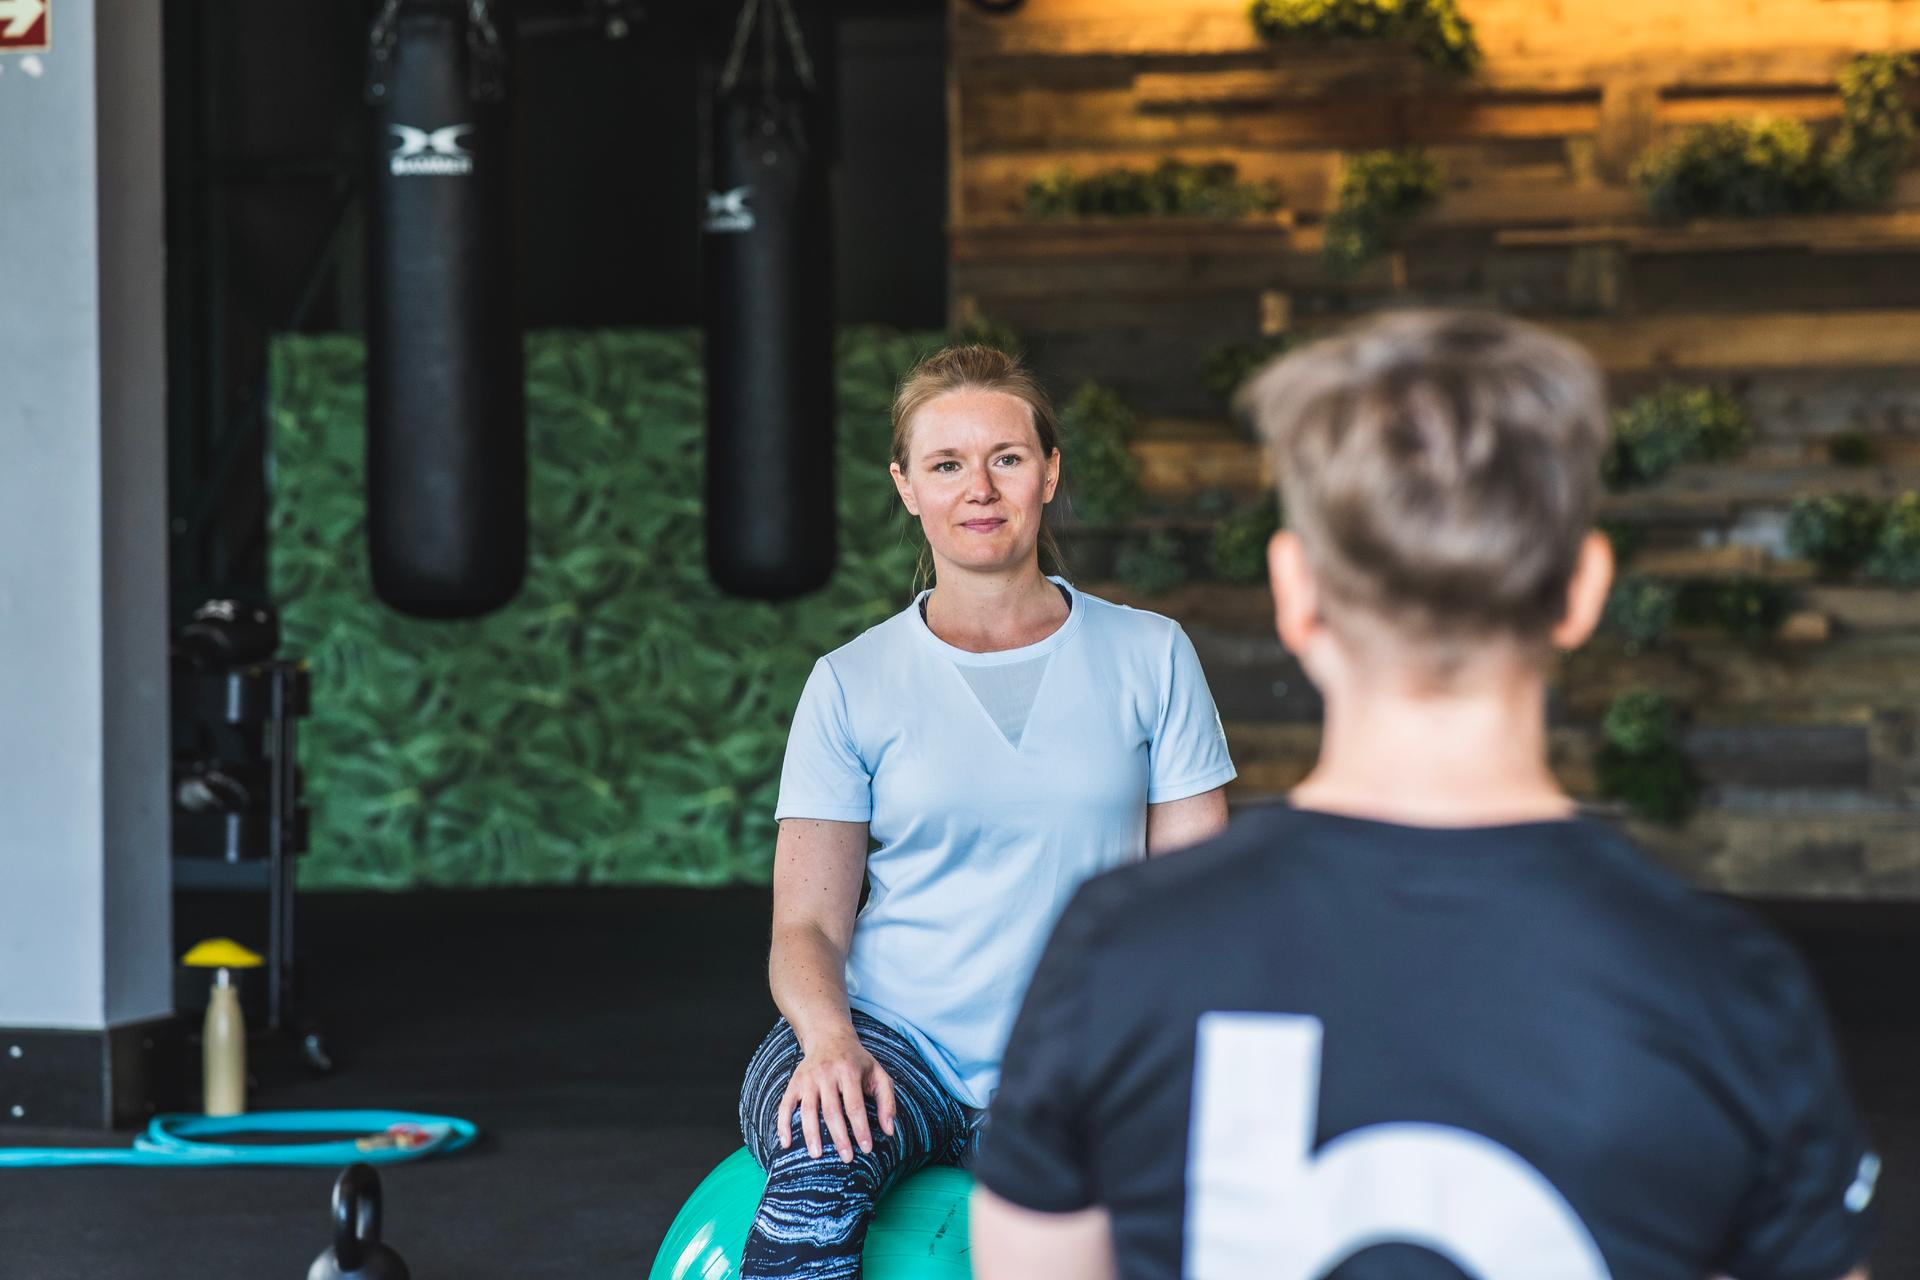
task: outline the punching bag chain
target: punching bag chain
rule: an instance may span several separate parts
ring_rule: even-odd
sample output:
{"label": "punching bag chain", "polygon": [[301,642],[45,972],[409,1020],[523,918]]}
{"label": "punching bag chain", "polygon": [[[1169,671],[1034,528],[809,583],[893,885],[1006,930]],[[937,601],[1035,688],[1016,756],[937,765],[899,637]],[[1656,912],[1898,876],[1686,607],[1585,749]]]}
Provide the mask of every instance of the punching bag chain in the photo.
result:
{"label": "punching bag chain", "polygon": [[368,70],[365,100],[369,105],[377,105],[385,100],[388,92],[388,75],[398,39],[398,25],[401,0],[385,0],[372,25],[369,37],[369,49]]}
{"label": "punching bag chain", "polygon": [[[506,94],[505,53],[489,0],[466,0],[466,35],[468,47],[469,98],[477,102],[503,102]],[[370,29],[368,51],[368,70],[365,100],[371,106],[386,101],[395,50],[399,41],[399,25],[403,0],[385,0]]]}
{"label": "punching bag chain", "polygon": [[[730,94],[736,86],[744,61],[747,43],[757,22],[762,0],[745,0],[737,22],[731,49],[723,71],[719,88],[722,95]],[[776,11],[790,50],[799,80],[804,89],[812,91],[815,85],[813,67],[790,0],[765,0]],[[774,47],[770,32],[763,39],[762,95],[771,96],[774,77]]]}
{"label": "punching bag chain", "polygon": [[502,102],[505,98],[505,55],[500,35],[493,18],[490,0],[467,0],[467,36],[469,51],[470,92],[473,100],[480,102]]}

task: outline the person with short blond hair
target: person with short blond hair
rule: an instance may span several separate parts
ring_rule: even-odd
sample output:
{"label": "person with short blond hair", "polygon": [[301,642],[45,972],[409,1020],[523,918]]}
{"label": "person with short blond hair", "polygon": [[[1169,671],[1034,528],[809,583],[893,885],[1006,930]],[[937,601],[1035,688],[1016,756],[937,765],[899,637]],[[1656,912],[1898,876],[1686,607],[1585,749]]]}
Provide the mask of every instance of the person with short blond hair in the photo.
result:
{"label": "person with short blond hair", "polygon": [[1169,862],[1115,870],[1084,884],[1056,925],[1010,1038],[976,1173],[971,1244],[978,1279],[1253,1280],[1521,1280],[1829,1280],[1861,1273],[1874,1235],[1878,1161],[1861,1129],[1815,986],[1795,952],[1741,908],[1689,889],[1565,794],[1547,765],[1546,700],[1553,655],[1581,645],[1598,621],[1614,569],[1608,541],[1593,529],[1607,420],[1601,374],[1577,346],[1538,327],[1494,314],[1391,312],[1279,360],[1254,377],[1242,399],[1271,449],[1289,527],[1268,548],[1278,635],[1324,696],[1320,759],[1284,803],[1240,814],[1225,834]]}

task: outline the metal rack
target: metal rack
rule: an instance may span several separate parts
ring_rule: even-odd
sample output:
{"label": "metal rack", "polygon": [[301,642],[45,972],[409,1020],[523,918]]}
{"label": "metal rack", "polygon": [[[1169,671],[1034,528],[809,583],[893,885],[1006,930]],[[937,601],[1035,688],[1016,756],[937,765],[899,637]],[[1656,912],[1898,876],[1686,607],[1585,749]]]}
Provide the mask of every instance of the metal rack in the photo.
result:
{"label": "metal rack", "polygon": [[175,717],[225,742],[221,760],[264,780],[264,802],[226,808],[190,810],[176,804],[172,821],[175,888],[264,889],[267,915],[266,1031],[277,1032],[286,1027],[294,1001],[296,901],[292,859],[308,849],[307,810],[300,804],[296,721],[310,710],[310,679],[303,661],[265,660],[217,670],[186,670],[174,676]]}

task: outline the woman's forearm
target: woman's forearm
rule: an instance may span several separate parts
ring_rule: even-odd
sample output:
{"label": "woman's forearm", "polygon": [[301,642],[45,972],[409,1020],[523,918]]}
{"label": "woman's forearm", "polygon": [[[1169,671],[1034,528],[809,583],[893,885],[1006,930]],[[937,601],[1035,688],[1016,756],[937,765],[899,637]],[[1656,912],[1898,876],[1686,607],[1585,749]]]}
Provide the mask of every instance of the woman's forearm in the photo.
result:
{"label": "woman's forearm", "polygon": [[794,924],[775,928],[769,960],[770,987],[776,1004],[793,1028],[803,1050],[838,1035],[853,1035],[844,975],[846,952],[815,925]]}

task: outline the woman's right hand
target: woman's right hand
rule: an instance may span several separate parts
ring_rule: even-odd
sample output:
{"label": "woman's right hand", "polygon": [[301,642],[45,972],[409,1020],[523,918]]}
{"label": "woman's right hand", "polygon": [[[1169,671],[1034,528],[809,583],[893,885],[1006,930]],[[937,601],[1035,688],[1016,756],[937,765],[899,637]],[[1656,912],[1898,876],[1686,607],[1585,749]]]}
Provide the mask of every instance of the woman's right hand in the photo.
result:
{"label": "woman's right hand", "polygon": [[864,1098],[873,1095],[881,1129],[888,1137],[894,1133],[895,1103],[892,1080],[849,1028],[818,1044],[803,1045],[803,1059],[794,1072],[779,1107],[779,1136],[783,1150],[792,1147],[791,1117],[796,1107],[801,1111],[801,1127],[809,1154],[816,1159],[823,1155],[822,1129],[830,1135],[843,1163],[853,1162],[855,1142],[861,1152],[872,1153],[873,1141]]}

